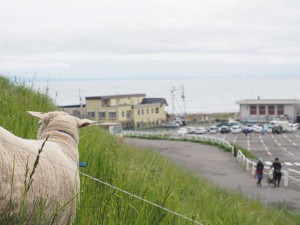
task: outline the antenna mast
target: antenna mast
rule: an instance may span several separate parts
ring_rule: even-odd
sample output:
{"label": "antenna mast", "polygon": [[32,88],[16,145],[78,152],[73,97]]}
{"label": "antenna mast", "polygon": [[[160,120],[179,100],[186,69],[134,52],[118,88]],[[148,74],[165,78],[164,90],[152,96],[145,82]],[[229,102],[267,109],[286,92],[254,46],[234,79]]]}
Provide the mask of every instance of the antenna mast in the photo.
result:
{"label": "antenna mast", "polygon": [[184,86],[183,85],[181,86],[182,90],[182,97],[181,95],[183,102],[183,108],[184,112],[183,110],[184,117],[185,119],[186,115],[185,101],[185,97]]}
{"label": "antenna mast", "polygon": [[171,91],[172,103],[172,112],[173,118],[175,116],[174,111],[174,105],[175,91],[175,89],[176,91],[175,86],[173,86]]}
{"label": "antenna mast", "polygon": [[81,90],[79,88],[79,95],[80,109],[80,118],[83,118],[84,117],[83,112],[83,106],[81,94]]}

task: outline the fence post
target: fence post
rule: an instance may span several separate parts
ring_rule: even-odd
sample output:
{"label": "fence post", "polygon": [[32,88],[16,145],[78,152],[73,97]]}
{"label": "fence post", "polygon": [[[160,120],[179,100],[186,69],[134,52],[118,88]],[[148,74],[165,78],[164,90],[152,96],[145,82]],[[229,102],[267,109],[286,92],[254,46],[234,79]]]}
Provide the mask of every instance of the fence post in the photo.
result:
{"label": "fence post", "polygon": [[288,171],[284,171],[285,173],[285,178],[284,176],[285,180],[284,178],[284,184],[286,188],[288,185]]}
{"label": "fence post", "polygon": [[250,160],[246,159],[246,170],[249,171],[249,161]]}
{"label": "fence post", "polygon": [[254,175],[256,170],[255,165],[255,163],[252,163],[252,174]]}

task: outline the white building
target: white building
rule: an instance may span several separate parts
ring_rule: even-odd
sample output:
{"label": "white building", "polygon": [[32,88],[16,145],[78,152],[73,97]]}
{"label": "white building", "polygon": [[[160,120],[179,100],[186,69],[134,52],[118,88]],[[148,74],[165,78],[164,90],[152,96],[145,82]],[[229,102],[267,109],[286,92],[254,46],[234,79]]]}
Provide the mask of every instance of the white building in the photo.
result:
{"label": "white building", "polygon": [[255,100],[254,99],[248,100],[240,100],[235,103],[240,104],[240,116],[241,120],[256,120],[262,122],[269,121],[274,119],[278,119],[287,120],[291,122],[300,122],[300,99],[261,99],[259,98]]}

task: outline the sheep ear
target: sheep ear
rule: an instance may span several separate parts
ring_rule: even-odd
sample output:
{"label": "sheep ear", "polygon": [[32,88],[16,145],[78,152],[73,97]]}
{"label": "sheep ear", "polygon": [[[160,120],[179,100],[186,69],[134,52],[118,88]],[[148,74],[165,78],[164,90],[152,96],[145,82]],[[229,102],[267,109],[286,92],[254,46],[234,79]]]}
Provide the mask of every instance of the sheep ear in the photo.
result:
{"label": "sheep ear", "polygon": [[39,112],[27,111],[29,114],[40,119],[42,119],[43,115],[43,114]]}
{"label": "sheep ear", "polygon": [[86,119],[79,119],[77,120],[78,128],[81,128],[89,126],[96,123],[96,121],[94,121]]}

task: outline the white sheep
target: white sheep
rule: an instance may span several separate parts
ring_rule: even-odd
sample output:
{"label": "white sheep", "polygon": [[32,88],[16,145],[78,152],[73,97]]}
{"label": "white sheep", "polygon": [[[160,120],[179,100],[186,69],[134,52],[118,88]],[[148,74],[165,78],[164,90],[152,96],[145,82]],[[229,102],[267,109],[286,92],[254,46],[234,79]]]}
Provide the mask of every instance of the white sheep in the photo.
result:
{"label": "white sheep", "polygon": [[[50,218],[57,209],[61,209],[55,221],[59,224],[65,224],[73,220],[76,214],[76,199],[80,190],[80,183],[78,169],[78,145],[79,141],[78,132],[78,128],[85,127],[95,122],[85,119],[79,119],[66,113],[58,112],[41,113],[37,112],[29,112],[31,115],[40,118],[41,126],[38,133],[38,140],[28,140],[17,137],[0,126],[0,215],[6,212],[11,199],[13,203],[13,212],[18,212],[20,208],[22,199],[24,195],[24,185],[26,170],[28,167],[27,184],[29,179],[29,175],[33,168],[39,150],[44,142],[45,144],[40,155],[39,162],[33,175],[33,181],[26,196],[26,204],[28,217],[36,211],[36,206],[43,200],[47,207],[44,216]],[[49,136],[48,141],[44,140]]]}

